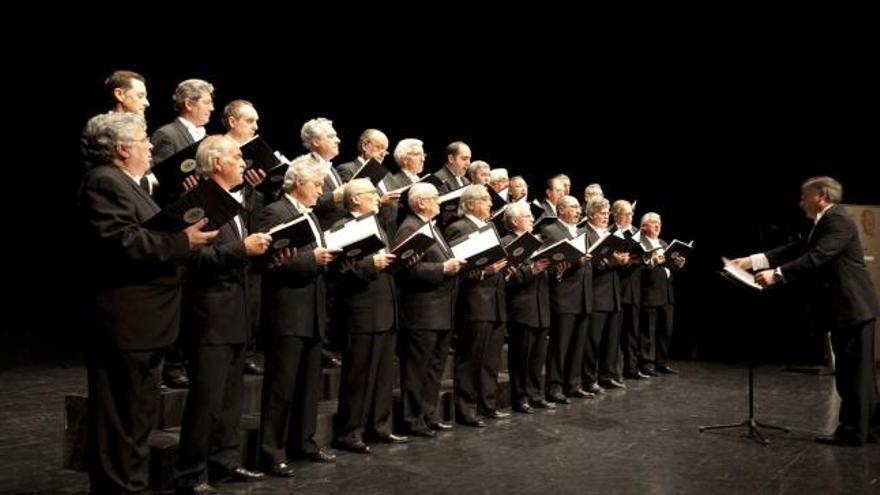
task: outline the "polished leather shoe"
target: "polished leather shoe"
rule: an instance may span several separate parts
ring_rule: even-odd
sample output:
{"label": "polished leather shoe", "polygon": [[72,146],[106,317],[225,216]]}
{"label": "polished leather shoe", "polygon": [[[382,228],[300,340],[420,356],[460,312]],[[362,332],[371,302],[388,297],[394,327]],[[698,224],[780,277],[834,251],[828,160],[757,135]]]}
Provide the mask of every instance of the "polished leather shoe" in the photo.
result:
{"label": "polished leather shoe", "polygon": [[599,382],[600,386],[606,389],[625,389],[627,385],[615,379],[606,379]]}
{"label": "polished leather shoe", "polygon": [[174,389],[188,389],[190,385],[188,377],[184,374],[174,374],[174,375],[163,376],[163,385],[169,388]]}
{"label": "polished leather shoe", "polygon": [[650,377],[651,376],[646,374],[641,371],[638,371],[634,373],[624,373],[624,378],[629,379],[635,380],[640,379],[649,379]]}
{"label": "polished leather shoe", "polygon": [[257,481],[265,478],[265,474],[261,472],[248,470],[240,466],[226,472],[225,478],[232,481],[247,482]]}
{"label": "polished leather shoe", "polygon": [[535,411],[529,404],[524,402],[525,403],[520,403],[513,406],[512,409],[513,411],[526,414],[533,414]]}
{"label": "polished leather shoe", "polygon": [[821,436],[817,436],[814,440],[819,443],[830,445],[842,446],[861,447],[863,446],[863,442],[857,438],[848,436],[828,435]]}
{"label": "polished leather shoe", "polygon": [[418,425],[418,426],[409,427],[407,430],[410,435],[415,436],[428,438],[432,438],[436,436],[435,431],[427,426]]}
{"label": "polished leather shoe", "polygon": [[294,477],[294,471],[292,466],[287,462],[281,462],[273,465],[265,470],[268,475],[276,477],[290,478]]}
{"label": "polished leather shoe", "polygon": [[604,393],[604,391],[598,384],[594,383],[584,388],[584,391],[595,395],[599,395]]}
{"label": "polished leather shoe", "polygon": [[591,393],[584,390],[580,388],[572,389],[568,394],[569,397],[581,399],[582,398],[587,398],[595,396],[595,393]]}
{"label": "polished leather shoe", "polygon": [[497,410],[493,410],[485,414],[486,417],[490,419],[506,419],[511,418],[512,414],[511,413]]}
{"label": "polished leather shoe", "polygon": [[439,422],[431,422],[427,424],[427,427],[435,431],[448,431],[453,429],[453,425],[446,423],[438,421]]}
{"label": "polished leather shoe", "polygon": [[463,418],[458,420],[459,423],[463,425],[478,428],[483,428],[487,426],[484,421],[476,418]]}
{"label": "polished leather shoe", "polygon": [[557,392],[547,397],[550,402],[561,404],[569,404],[571,403],[570,399],[566,397],[560,392]]}
{"label": "polished leather shoe", "polygon": [[657,374],[654,370],[645,368],[647,369],[641,369],[639,372],[649,377],[655,377],[658,375]]}
{"label": "polished leather shoe", "polygon": [[541,409],[555,409],[556,405],[544,399],[540,399],[536,400],[529,401],[532,408]]}
{"label": "polished leather shoe", "polygon": [[334,440],[332,444],[333,448],[338,450],[342,450],[354,453],[365,454],[370,454],[370,447],[361,441],[352,442],[346,441]]}
{"label": "polished leather shoe", "polygon": [[305,457],[311,462],[320,463],[336,463],[336,455],[327,451],[323,449],[318,449],[315,453],[310,454]]}
{"label": "polished leather shoe", "polygon": [[339,368],[342,364],[341,360],[332,355],[329,351],[322,350],[321,358],[322,368]]}
{"label": "polished leather shoe", "polygon": [[245,363],[244,370],[245,374],[258,376],[263,375],[265,371],[264,368],[257,363],[253,361],[248,361]]}
{"label": "polished leather shoe", "polygon": [[405,436],[392,434],[381,436],[378,437],[378,441],[382,443],[391,444],[399,444],[408,443],[409,439]]}
{"label": "polished leather shoe", "polygon": [[664,365],[665,366],[656,366],[655,370],[659,373],[668,374],[678,374],[678,371],[668,366]]}
{"label": "polished leather shoe", "polygon": [[174,491],[178,495],[199,495],[214,494],[218,493],[214,487],[207,483],[201,483],[197,485],[190,487],[179,487]]}

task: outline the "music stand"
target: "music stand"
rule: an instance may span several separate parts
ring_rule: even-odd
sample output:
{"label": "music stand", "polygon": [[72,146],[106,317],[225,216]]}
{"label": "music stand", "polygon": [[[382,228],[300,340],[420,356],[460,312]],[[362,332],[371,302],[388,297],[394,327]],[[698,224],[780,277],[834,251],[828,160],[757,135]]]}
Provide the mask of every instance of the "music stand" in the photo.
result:
{"label": "music stand", "polygon": [[[748,428],[748,436],[755,439],[765,446],[770,445],[770,442],[759,429],[762,428],[781,431],[787,433],[791,431],[786,427],[764,424],[760,423],[754,416],[754,371],[755,365],[754,352],[749,352],[748,363],[748,418],[738,423],[703,426],[698,427],[700,433],[705,431],[734,428]],[[730,280],[740,287],[744,286],[725,272],[722,271],[718,273],[725,279]]]}

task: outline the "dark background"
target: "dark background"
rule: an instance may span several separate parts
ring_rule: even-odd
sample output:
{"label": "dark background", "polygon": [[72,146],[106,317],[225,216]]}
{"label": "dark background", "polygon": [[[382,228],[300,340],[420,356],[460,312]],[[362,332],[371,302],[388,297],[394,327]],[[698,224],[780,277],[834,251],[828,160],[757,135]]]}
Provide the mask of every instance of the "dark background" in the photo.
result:
{"label": "dark background", "polygon": [[442,166],[444,145],[456,139],[470,143],[475,158],[527,177],[531,198],[543,196],[543,180],[562,171],[573,178],[573,193],[580,199],[586,183],[601,182],[608,199],[639,199],[636,219],[649,210],[663,215],[663,239],[694,240],[697,251],[677,280],[678,318],[673,352],[681,359],[738,360],[754,341],[761,359],[789,364],[821,361],[821,341],[809,330],[796,288],[785,288],[760,296],[729,286],[716,275],[720,255],[741,256],[787,241],[810,227],[797,205],[800,182],[813,175],[828,173],[844,183],[844,203],[880,204],[877,176],[877,80],[869,65],[849,53],[819,46],[799,51],[788,45],[740,53],[737,47],[701,47],[700,39],[681,45],[647,43],[612,57],[604,48],[559,50],[559,45],[489,39],[478,47],[460,44],[442,53],[428,53],[403,41],[343,46],[314,44],[306,49],[294,38],[271,51],[260,48],[182,60],[167,56],[106,53],[54,53],[52,59],[31,59],[27,71],[37,90],[53,100],[54,107],[42,114],[51,123],[49,136],[40,135],[41,153],[49,152],[45,201],[32,201],[31,214],[45,220],[26,242],[33,247],[26,258],[11,257],[27,271],[14,284],[14,317],[0,330],[2,367],[79,358],[88,331],[79,324],[83,275],[70,243],[75,243],[74,209],[77,183],[82,170],[77,138],[88,117],[107,108],[101,84],[111,70],[125,68],[145,74],[151,105],[146,114],[151,132],[172,119],[171,95],[178,81],[196,76],[215,84],[215,109],[208,132],[219,132],[221,108],[233,98],[251,99],[260,114],[260,133],[290,158],[302,153],[298,133],[303,122],[318,115],[332,119],[342,141],[337,164],[354,157],[356,137],[367,126],[384,130],[393,144],[411,136],[426,141],[426,172]]}

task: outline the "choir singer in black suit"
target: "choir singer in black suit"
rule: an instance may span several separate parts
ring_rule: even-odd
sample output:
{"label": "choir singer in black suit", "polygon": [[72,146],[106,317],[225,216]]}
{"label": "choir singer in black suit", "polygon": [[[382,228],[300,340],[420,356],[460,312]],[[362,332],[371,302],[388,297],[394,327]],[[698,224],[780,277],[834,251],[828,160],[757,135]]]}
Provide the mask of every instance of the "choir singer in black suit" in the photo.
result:
{"label": "choir singer in black suit", "polygon": [[202,220],[181,232],[167,233],[144,229],[141,224],[159,212],[159,208],[139,184],[150,167],[151,149],[143,117],[133,113],[109,113],[95,116],[88,122],[83,136],[87,162],[94,165],[85,173],[78,197],[78,211],[92,298],[90,308],[94,331],[88,357],[90,475],[91,491],[95,494],[129,493],[146,489],[148,484],[149,450],[147,439],[158,418],[161,349],[175,341],[178,335],[185,264],[191,252],[202,247],[217,236],[217,232],[201,232],[208,220]]}

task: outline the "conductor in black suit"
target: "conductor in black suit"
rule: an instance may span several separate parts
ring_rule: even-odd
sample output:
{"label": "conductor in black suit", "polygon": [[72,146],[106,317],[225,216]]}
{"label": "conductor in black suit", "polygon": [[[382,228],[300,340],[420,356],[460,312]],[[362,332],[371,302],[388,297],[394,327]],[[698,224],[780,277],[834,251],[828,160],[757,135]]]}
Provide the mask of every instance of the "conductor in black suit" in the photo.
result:
{"label": "conductor in black suit", "polygon": [[800,206],[815,224],[806,239],[759,254],[734,260],[743,269],[761,270],[755,276],[757,284],[768,286],[781,282],[801,283],[807,286],[815,321],[831,333],[831,341],[836,360],[835,384],[840,397],[839,424],[833,434],[815,438],[819,442],[840,445],[860,446],[869,441],[876,442],[880,423],[873,352],[876,320],[880,311],[875,290],[868,273],[856,226],[840,203],[843,193],[841,183],[830,177],[813,177],[802,183]]}
{"label": "conductor in black suit", "polygon": [[[264,254],[272,238],[266,233],[248,234],[243,213],[221,226],[213,243],[193,254],[189,262],[185,290],[187,303],[183,313],[184,330],[181,335],[191,383],[181,426],[181,439],[179,459],[175,469],[175,482],[179,491],[205,484],[230,478],[240,481],[254,481],[264,475],[241,468],[237,430],[242,409],[245,350],[250,324],[247,295],[248,258]],[[238,144],[228,137],[217,135],[205,138],[199,145],[196,155],[196,174],[201,178],[212,180],[228,192],[242,183],[245,164]],[[231,194],[240,204],[243,200],[243,193],[239,191]]]}
{"label": "conductor in black suit", "polygon": [[151,150],[143,117],[132,113],[110,113],[96,116],[89,121],[83,134],[87,161],[93,165],[85,174],[78,196],[78,211],[92,297],[90,307],[94,331],[88,355],[90,476],[92,494],[128,493],[145,489],[148,484],[149,448],[146,441],[158,418],[158,390],[162,348],[175,341],[179,330],[184,266],[190,252],[203,246],[216,236],[218,232],[201,232],[205,219],[180,232],[170,233],[146,230],[140,226],[160,209],[138,183],[149,169]]}
{"label": "conductor in black suit", "polygon": [[[362,453],[369,453],[369,448],[364,442],[365,435],[386,443],[403,443],[408,439],[393,434],[391,416],[397,304],[393,276],[383,270],[396,258],[388,252],[388,240],[383,228],[377,223],[379,232],[386,248],[356,261],[344,261],[334,274],[337,284],[337,305],[334,309],[338,316],[343,318],[347,332],[343,361],[335,440],[336,448]],[[353,179],[344,188],[344,203],[350,215],[338,221],[334,229],[364,215],[374,215],[378,212],[379,194],[370,179]]]}
{"label": "conductor in black suit", "polygon": [[[477,417],[478,412],[489,419],[500,419],[509,417],[510,413],[498,411],[496,394],[498,386],[497,379],[500,371],[507,313],[505,297],[505,283],[503,274],[507,261],[503,259],[494,264],[481,268],[473,268],[462,278],[459,288],[457,314],[457,339],[455,362],[455,392],[456,418],[459,423],[475,427],[484,427],[485,423]],[[491,200],[486,186],[469,185],[460,198],[459,211],[461,219],[449,225],[445,232],[446,240],[451,243],[472,233],[485,226],[490,214]]]}
{"label": "conductor in black suit", "polygon": [[[290,478],[294,472],[287,457],[305,457],[317,462],[332,462],[335,457],[319,448],[314,438],[317,425],[317,407],[320,393],[322,340],[327,325],[325,275],[326,267],[335,257],[326,247],[319,228],[318,238],[311,244],[298,250],[296,255],[264,273],[264,318],[268,341],[261,411],[261,453],[267,474]],[[265,208],[258,217],[258,230],[264,231],[307,214],[317,229],[318,221],[310,209],[321,195],[324,182],[325,168],[309,154],[294,159],[285,175],[282,197]]]}
{"label": "conductor in black suit", "polygon": [[449,351],[454,320],[458,281],[457,275],[466,262],[455,259],[445,240],[433,224],[433,219],[439,214],[438,193],[433,185],[425,183],[412,185],[408,197],[411,212],[401,224],[394,242],[398,244],[428,223],[436,242],[422,255],[419,261],[402,272],[398,277],[401,338],[401,373],[404,421],[410,434],[433,438],[435,431],[451,430],[451,425],[441,422],[436,410],[442,375]]}

